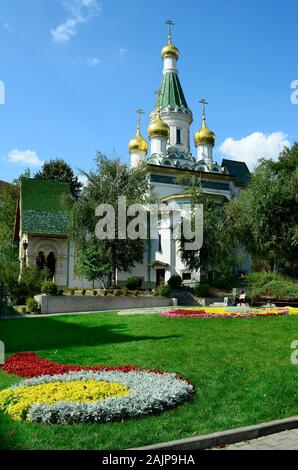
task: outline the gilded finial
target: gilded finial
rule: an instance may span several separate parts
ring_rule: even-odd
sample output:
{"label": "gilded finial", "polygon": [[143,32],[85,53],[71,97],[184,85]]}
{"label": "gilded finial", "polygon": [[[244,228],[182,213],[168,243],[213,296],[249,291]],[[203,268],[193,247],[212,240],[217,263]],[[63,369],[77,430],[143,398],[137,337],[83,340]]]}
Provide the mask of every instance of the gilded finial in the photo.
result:
{"label": "gilded finial", "polygon": [[202,104],[202,125],[200,129],[195,133],[194,138],[195,143],[196,147],[203,144],[208,144],[214,147],[215,143],[215,134],[207,127],[206,122],[206,116],[205,105],[209,103],[207,101],[203,96],[199,102]]}
{"label": "gilded finial", "polygon": [[168,43],[170,44],[172,41],[172,26],[174,26],[174,22],[171,20],[169,19],[164,23],[168,25]]}
{"label": "gilded finial", "polygon": [[135,110],[138,115],[138,119],[137,130],[136,136],[132,139],[130,140],[128,148],[129,149],[129,153],[132,153],[137,151],[141,151],[147,153],[148,149],[148,144],[146,140],[142,137],[140,132],[141,128],[141,114],[145,114],[142,109],[139,108]]}
{"label": "gilded finial", "polygon": [[203,96],[199,102],[202,104],[202,116],[204,123],[206,120],[206,118],[205,105],[209,103],[207,101]]}
{"label": "gilded finial", "polygon": [[138,134],[140,134],[141,124],[141,115],[144,114],[145,114],[143,110],[139,108],[135,111],[138,115],[138,119],[137,130]]}

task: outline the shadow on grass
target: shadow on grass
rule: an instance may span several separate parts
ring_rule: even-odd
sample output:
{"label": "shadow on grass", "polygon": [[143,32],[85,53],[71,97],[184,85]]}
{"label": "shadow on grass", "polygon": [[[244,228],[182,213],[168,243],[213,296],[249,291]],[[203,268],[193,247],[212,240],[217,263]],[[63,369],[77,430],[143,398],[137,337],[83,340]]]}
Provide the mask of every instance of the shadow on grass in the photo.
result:
{"label": "shadow on grass", "polygon": [[78,323],[66,322],[60,320],[43,318],[30,321],[21,321],[19,320],[6,322],[5,328],[1,328],[1,340],[5,341],[6,353],[44,350],[64,348],[79,346],[97,346],[116,343],[121,343],[152,340],[159,340],[179,337],[181,335],[153,336],[133,335],[127,332],[127,326],[124,325],[104,323],[97,326],[88,326],[87,322]]}

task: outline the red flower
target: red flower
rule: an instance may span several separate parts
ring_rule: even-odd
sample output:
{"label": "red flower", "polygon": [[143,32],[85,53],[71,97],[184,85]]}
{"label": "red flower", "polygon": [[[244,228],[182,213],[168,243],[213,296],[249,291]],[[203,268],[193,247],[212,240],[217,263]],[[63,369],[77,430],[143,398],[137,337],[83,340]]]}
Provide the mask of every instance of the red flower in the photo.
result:
{"label": "red flower", "polygon": [[[11,356],[7,359],[2,367],[5,372],[11,374],[21,377],[25,377],[29,378],[44,375],[50,375],[63,374],[68,372],[84,370],[101,371],[120,371],[126,373],[133,371],[153,372],[157,374],[165,374],[166,372],[158,370],[145,369],[141,370],[132,365],[120,366],[81,366],[61,364],[43,359],[33,352],[25,352],[21,353],[17,353]],[[176,375],[176,377],[183,380],[188,383],[190,383],[186,378]]]}

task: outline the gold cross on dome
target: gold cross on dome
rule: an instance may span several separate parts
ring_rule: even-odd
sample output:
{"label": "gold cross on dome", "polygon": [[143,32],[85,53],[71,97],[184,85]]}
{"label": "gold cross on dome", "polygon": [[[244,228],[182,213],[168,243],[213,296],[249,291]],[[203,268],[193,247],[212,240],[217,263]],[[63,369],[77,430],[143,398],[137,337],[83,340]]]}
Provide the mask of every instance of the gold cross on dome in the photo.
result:
{"label": "gold cross on dome", "polygon": [[206,116],[205,109],[205,105],[209,103],[207,101],[203,96],[199,102],[203,105],[202,106],[203,117],[205,120]]}
{"label": "gold cross on dome", "polygon": [[174,26],[174,22],[171,20],[169,19],[164,23],[168,25],[168,37],[169,43],[171,42],[172,38],[172,26]]}
{"label": "gold cross on dome", "polygon": [[139,108],[135,111],[138,115],[138,124],[137,128],[139,132],[140,131],[141,123],[141,115],[144,114],[145,114],[143,110]]}

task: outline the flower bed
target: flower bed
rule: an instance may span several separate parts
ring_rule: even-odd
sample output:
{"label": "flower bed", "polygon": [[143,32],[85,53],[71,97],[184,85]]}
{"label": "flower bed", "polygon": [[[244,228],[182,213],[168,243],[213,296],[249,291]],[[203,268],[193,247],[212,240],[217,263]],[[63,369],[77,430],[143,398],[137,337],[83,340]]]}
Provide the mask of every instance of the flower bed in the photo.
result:
{"label": "flower bed", "polygon": [[[40,358],[36,353],[30,352],[25,352],[21,353],[16,353],[5,360],[5,364],[0,367],[7,373],[28,378],[45,375],[51,375],[64,374],[68,372],[73,372],[85,370],[100,371],[120,371],[126,373],[133,371],[141,371],[141,370],[131,365],[121,366],[82,366],[61,364]],[[165,374],[165,371],[147,369],[149,370],[142,370],[148,372],[153,372],[157,374]],[[176,377],[189,383],[187,379],[176,374]]]}
{"label": "flower bed", "polygon": [[232,313],[226,309],[212,308],[208,309],[174,309],[162,312],[161,316],[173,318],[238,318],[261,317],[265,317],[282,316],[291,313],[288,307],[285,308],[265,308],[251,311],[247,313],[239,312],[234,312]]}
{"label": "flower bed", "polygon": [[54,375],[46,375],[24,380],[12,387],[0,392],[0,409],[14,419],[50,424],[96,423],[141,417],[149,414],[161,412],[179,405],[192,396],[194,389],[191,384],[173,374],[150,371],[133,370],[125,371],[116,368],[103,371],[84,370]]}

